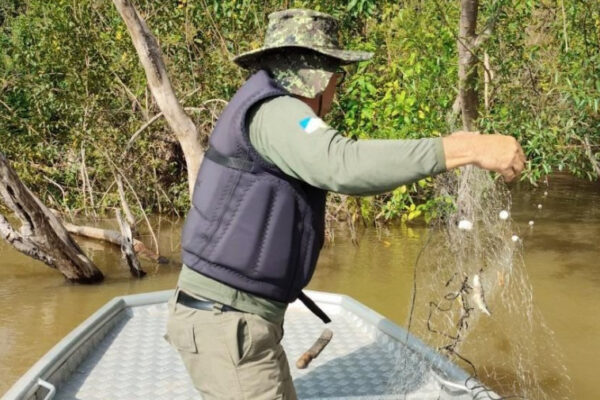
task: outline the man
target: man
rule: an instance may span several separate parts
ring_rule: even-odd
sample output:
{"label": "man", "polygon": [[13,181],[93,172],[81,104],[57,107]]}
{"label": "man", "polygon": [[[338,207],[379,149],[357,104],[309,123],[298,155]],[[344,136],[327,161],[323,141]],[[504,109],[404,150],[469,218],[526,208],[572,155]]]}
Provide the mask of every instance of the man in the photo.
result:
{"label": "man", "polygon": [[518,143],[511,136],[456,134],[448,137],[416,140],[376,140],[356,141],[346,138],[321,120],[331,107],[336,87],[345,74],[339,66],[370,59],[371,53],[342,50],[337,41],[337,22],[330,15],[306,10],[290,10],[271,14],[263,48],[237,56],[234,61],[242,67],[256,71],[230,101],[213,131],[208,149],[198,175],[191,207],[182,234],[183,266],[175,294],[170,303],[166,337],[178,351],[195,385],[205,399],[296,399],[286,356],[281,345],[283,319],[287,304],[299,298],[323,319],[328,320],[301,292],[311,278],[324,237],[325,196],[328,191],[359,195],[382,193],[406,183],[456,167],[470,164],[501,173],[507,181],[514,179],[523,169],[524,156]]}

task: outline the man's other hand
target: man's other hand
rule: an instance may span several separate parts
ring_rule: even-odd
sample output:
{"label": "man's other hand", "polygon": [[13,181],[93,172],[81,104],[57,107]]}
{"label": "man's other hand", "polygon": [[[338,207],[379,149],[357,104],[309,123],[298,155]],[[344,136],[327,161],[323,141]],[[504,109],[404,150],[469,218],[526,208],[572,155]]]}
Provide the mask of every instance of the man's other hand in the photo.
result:
{"label": "man's other hand", "polygon": [[480,135],[475,132],[466,132],[460,131],[443,138],[444,150],[446,161],[446,168],[451,169],[469,164],[473,164],[484,169],[497,172],[501,174],[507,183],[519,176],[524,167],[526,159],[520,144],[513,137],[499,134]]}

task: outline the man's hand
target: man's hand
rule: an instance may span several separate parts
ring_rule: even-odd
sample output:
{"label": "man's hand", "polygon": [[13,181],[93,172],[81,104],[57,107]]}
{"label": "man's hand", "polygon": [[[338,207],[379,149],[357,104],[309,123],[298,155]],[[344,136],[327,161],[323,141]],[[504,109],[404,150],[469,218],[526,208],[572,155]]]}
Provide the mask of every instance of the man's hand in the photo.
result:
{"label": "man's hand", "polygon": [[520,145],[514,137],[496,134],[494,135],[484,135],[478,136],[478,142],[476,145],[476,158],[474,164],[482,168],[500,173],[507,183],[518,177],[524,168],[526,158]]}
{"label": "man's hand", "polygon": [[501,174],[507,183],[519,176],[523,169],[526,159],[520,144],[513,137],[499,134],[481,135],[476,133],[464,132],[460,131],[443,138],[444,150],[446,161],[446,168],[451,169],[469,164],[473,164],[484,169],[497,172]]}

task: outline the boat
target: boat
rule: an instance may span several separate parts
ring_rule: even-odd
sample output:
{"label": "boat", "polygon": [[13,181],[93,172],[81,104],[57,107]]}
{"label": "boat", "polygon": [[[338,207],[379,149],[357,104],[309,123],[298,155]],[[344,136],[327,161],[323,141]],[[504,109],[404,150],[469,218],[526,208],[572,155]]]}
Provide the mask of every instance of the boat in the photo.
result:
{"label": "boat", "polygon": [[[312,291],[305,291],[333,320],[326,326],[334,332],[331,342],[305,370],[294,367],[295,362],[317,339],[325,326],[300,302],[290,304],[284,324],[285,333],[282,342],[287,354],[298,397],[302,399],[345,399],[362,400],[407,399],[476,399],[481,386],[474,383],[466,372],[399,326],[361,303],[346,295]],[[167,302],[174,291],[163,291],[115,297],[66,336],[23,375],[1,399],[8,400],[101,400],[167,399],[172,400],[202,399],[191,382],[177,353],[164,339],[167,314]]]}

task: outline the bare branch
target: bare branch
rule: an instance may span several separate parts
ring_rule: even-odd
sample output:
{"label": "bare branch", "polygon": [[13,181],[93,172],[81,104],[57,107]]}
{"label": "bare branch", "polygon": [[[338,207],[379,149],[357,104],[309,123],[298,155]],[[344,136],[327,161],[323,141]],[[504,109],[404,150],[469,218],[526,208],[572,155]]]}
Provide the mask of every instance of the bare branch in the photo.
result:
{"label": "bare branch", "polygon": [[123,255],[126,260],[132,275],[138,278],[141,278],[147,274],[142,270],[139,261],[136,256],[133,247],[133,238],[131,229],[128,223],[123,220],[119,209],[115,209],[116,218],[120,228],[121,234],[121,250]]}
{"label": "bare branch", "polygon": [[141,104],[135,95],[132,91],[121,79],[116,72],[113,71],[113,74],[118,82],[124,90],[129,99],[135,104],[137,105],[141,112],[144,119],[144,120],[148,121],[150,117],[149,118],[148,110],[144,107]]}
{"label": "bare branch", "polygon": [[484,65],[485,69],[484,74],[484,99],[485,111],[489,110],[490,103],[489,98],[489,89],[490,83],[493,78],[491,71],[489,60],[489,56],[487,52],[485,52],[484,55]]}
{"label": "bare branch", "polygon": [[597,176],[599,180],[600,178],[600,163],[593,154],[592,151],[592,146],[589,141],[589,137],[585,135],[584,141],[584,145],[587,157],[588,157]]}
{"label": "bare branch", "polygon": [[472,46],[472,42],[469,46],[466,41],[457,35],[454,30],[449,23],[445,14],[438,1],[439,0],[434,0],[436,6],[442,17],[442,20],[445,25],[450,28],[451,33],[460,45],[464,46],[478,62],[482,61],[477,55],[475,51],[473,51]]}
{"label": "bare branch", "polygon": [[93,191],[92,187],[90,183],[89,176],[87,172],[85,157],[85,150],[82,142],[81,153],[81,170],[83,185],[83,189],[84,207],[85,205],[85,191],[87,187],[89,193],[89,197],[93,215],[97,218],[97,214],[95,210],[95,204],[93,195]]}
{"label": "bare branch", "polygon": [[126,155],[130,148],[133,143],[142,132],[156,121],[159,119],[163,116],[163,112],[159,112],[151,118],[134,133],[129,140],[123,153],[122,156],[123,157]]}
{"label": "bare branch", "polygon": [[141,62],[144,68],[150,89],[160,109],[163,113],[167,122],[175,134],[182,148],[188,169],[188,181],[190,197],[193,193],[195,181],[203,155],[203,151],[199,141],[197,128],[183,109],[176,96],[168,76],[157,41],[150,31],[129,0],[112,0],[125,23]]}
{"label": "bare branch", "polygon": [[104,200],[105,199],[107,195],[110,191],[115,183],[114,179],[109,186],[103,194],[99,201],[99,204],[102,205]]}
{"label": "bare branch", "polygon": [[[133,143],[143,131],[159,119],[164,115],[162,111],[155,115],[137,130],[131,137],[127,143],[124,151],[121,157],[124,157],[130,149]],[[184,110],[187,111],[200,112],[208,110],[207,108],[203,107],[185,107]],[[203,106],[212,102],[222,102],[227,105],[227,102],[221,99],[211,99],[204,102]],[[216,117],[213,112],[209,110],[214,117]]]}
{"label": "bare branch", "polygon": [[151,224],[145,212],[142,204],[133,187],[129,181],[124,174],[109,157],[108,154],[104,153],[105,158],[108,160],[114,170],[116,170],[121,177],[125,180],[125,182],[131,191],[136,200],[144,218],[152,238],[155,245],[155,250],[157,254],[159,252],[159,248],[158,241]]}
{"label": "bare branch", "polygon": [[118,191],[121,202],[122,207],[127,221],[130,226],[130,230],[135,233],[136,230],[135,226],[136,224],[135,219],[127,202],[123,188],[122,179],[120,176],[116,176],[116,179]]}
{"label": "bare branch", "polygon": [[562,19],[563,21],[563,35],[565,47],[565,52],[568,52],[569,50],[568,40],[567,29],[566,12],[565,14],[564,0],[561,0]]}
{"label": "bare branch", "polygon": [[66,199],[66,193],[63,187],[55,181],[48,177],[44,175],[43,178],[50,183],[57,187],[61,192],[63,197],[63,201],[67,200]]}

